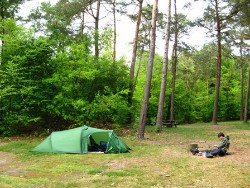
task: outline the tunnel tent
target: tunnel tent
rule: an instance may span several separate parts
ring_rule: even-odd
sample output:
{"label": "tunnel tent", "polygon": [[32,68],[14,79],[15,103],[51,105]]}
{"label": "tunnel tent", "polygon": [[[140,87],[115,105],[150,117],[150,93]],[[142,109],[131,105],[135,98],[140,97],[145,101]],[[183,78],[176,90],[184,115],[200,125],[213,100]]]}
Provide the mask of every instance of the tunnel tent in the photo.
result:
{"label": "tunnel tent", "polygon": [[84,125],[84,126],[67,130],[62,131],[58,131],[52,132],[49,136],[33,149],[30,151],[35,152],[40,152],[63,153],[82,153],[80,154],[93,152],[116,153],[124,153],[129,151],[130,149],[115,133],[113,130],[107,130],[90,127]]}

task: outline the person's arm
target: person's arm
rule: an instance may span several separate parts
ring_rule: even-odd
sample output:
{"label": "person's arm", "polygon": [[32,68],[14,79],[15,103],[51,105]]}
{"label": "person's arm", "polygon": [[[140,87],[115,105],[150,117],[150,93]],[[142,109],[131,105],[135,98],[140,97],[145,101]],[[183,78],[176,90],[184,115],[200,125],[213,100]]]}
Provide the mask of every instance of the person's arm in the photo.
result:
{"label": "person's arm", "polygon": [[222,148],[226,147],[227,143],[228,143],[228,139],[227,138],[223,138],[219,144],[218,143],[217,148],[221,149]]}

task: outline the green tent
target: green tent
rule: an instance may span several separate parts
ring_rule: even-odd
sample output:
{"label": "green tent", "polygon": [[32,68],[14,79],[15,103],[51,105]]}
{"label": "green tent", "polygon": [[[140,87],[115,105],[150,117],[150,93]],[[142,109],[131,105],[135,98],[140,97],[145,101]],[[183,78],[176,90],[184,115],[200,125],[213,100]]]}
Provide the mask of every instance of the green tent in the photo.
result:
{"label": "green tent", "polygon": [[115,133],[113,130],[106,130],[94,128],[86,126],[76,128],[62,131],[57,131],[53,132],[41,143],[31,151],[36,152],[41,152],[64,153],[85,153],[93,152],[116,153],[121,153],[128,152],[130,149]]}

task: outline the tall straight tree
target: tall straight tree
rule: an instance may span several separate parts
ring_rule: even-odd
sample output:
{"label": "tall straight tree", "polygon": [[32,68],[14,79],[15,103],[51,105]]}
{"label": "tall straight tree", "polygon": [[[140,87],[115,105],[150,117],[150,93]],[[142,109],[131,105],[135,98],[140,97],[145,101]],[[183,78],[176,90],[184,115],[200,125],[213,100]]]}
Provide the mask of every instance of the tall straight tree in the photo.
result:
{"label": "tall straight tree", "polygon": [[212,120],[212,124],[217,125],[218,112],[219,100],[220,88],[221,70],[221,63],[222,59],[221,48],[222,48],[221,43],[221,27],[222,21],[219,12],[219,5],[218,1],[220,0],[215,0],[215,17],[216,21],[217,39],[217,56],[216,73],[216,77],[215,90],[214,107]]}
{"label": "tall straight tree", "polygon": [[95,15],[92,6],[91,9],[91,14],[93,17],[95,21],[95,26],[94,37],[94,41],[95,57],[97,59],[99,59],[99,22],[100,14],[101,0],[97,0],[96,3],[96,11]]}
{"label": "tall straight tree", "polygon": [[116,45],[117,40],[116,36],[117,38],[117,33],[116,29],[117,31],[116,24],[117,26],[116,21],[116,0],[112,0],[112,4],[113,8],[112,6],[113,18],[113,25],[114,23],[113,28],[113,62],[117,61],[116,60]]}
{"label": "tall straight tree", "polygon": [[222,57],[221,52],[222,44],[221,46],[222,36],[221,32],[222,28],[222,23],[225,17],[225,15],[223,19],[223,11],[226,7],[225,4],[227,3],[220,0],[208,0],[209,3],[203,16],[203,21],[209,24],[211,24],[209,28],[208,28],[213,35],[213,31],[214,32],[213,28],[215,28],[216,33],[217,47],[217,55],[216,68],[215,85],[215,89],[214,102],[213,111],[212,124],[217,125],[218,112],[219,104],[220,84],[221,74],[221,65]]}
{"label": "tall straight tree", "polygon": [[158,12],[158,0],[154,0],[153,5],[152,15],[151,26],[150,46],[150,48],[149,57],[147,69],[146,82],[144,91],[144,95],[142,104],[139,122],[138,129],[138,139],[144,139],[144,135],[146,123],[146,121],[148,106],[149,97],[151,85],[152,75],[154,61],[155,53],[156,32],[156,24]]}
{"label": "tall straight tree", "polygon": [[[244,107],[243,109],[244,104],[243,100],[244,96],[244,65],[243,67],[244,63],[243,58],[242,46],[240,44],[240,120],[243,121],[244,119]],[[242,38],[240,43],[242,44],[243,43]]]}
{"label": "tall straight tree", "polygon": [[[230,17],[228,14],[231,7],[230,8],[230,4],[228,1],[220,0],[208,0],[208,5],[203,15],[203,22],[211,25],[208,25],[209,33],[213,35],[210,36],[216,38],[217,52],[216,64],[215,89],[214,101],[213,110],[212,124],[217,125],[219,109],[219,105],[221,78],[221,73],[222,53],[222,34],[223,34],[222,30],[225,32],[227,28],[227,24],[226,22]],[[204,28],[207,25],[203,24]]]}
{"label": "tall straight tree", "polygon": [[85,17],[88,10],[88,5],[89,5],[93,2],[90,0],[79,0],[71,3],[75,3],[77,7],[73,8],[76,10],[80,7],[80,11],[81,9],[80,13],[78,13],[80,16],[81,21],[80,22],[80,36],[83,36],[86,25],[85,27]]}
{"label": "tall straight tree", "polygon": [[[134,73],[137,51],[138,42],[139,30],[141,21],[142,11],[143,0],[138,0],[139,5],[138,9],[136,25],[135,34],[133,42],[133,48],[131,64],[130,69],[130,81],[129,86],[128,99],[128,103],[130,107],[132,106],[132,102],[134,90],[135,81],[134,80]],[[128,123],[132,124],[132,115],[130,112],[128,119]]]}
{"label": "tall straight tree", "polygon": [[156,127],[157,125],[157,131],[161,131],[162,129],[162,122],[163,118],[164,104],[166,87],[167,79],[168,61],[169,44],[170,34],[170,27],[171,9],[171,0],[168,0],[167,3],[167,13],[165,31],[165,47],[163,63],[162,72],[161,87],[159,100],[157,116],[157,122]]}
{"label": "tall straight tree", "polygon": [[243,121],[244,121],[244,97],[245,79],[245,66],[246,62],[245,61],[245,57],[247,53],[247,48],[246,44],[247,38],[245,38],[245,35],[250,32],[248,28],[249,27],[246,27],[242,26],[238,20],[240,20],[240,19],[237,15],[234,20],[235,22],[234,21],[235,28],[237,28],[231,35],[233,43],[232,44],[233,47],[238,47],[239,49],[239,59],[240,77],[240,120]]}
{"label": "tall straight tree", "polygon": [[178,34],[178,22],[177,11],[176,0],[174,0],[174,32],[174,43],[172,55],[172,91],[171,95],[170,110],[170,120],[173,121],[174,119],[174,102],[175,88],[176,76],[177,58],[177,52],[178,38],[177,40]]}
{"label": "tall straight tree", "polygon": [[[243,28],[245,28],[241,34],[240,37],[241,44],[240,47],[240,52],[241,58],[240,60],[242,64],[242,57],[243,53],[242,47],[244,46],[249,48],[249,44],[245,44],[247,43],[243,41],[247,40],[246,41],[250,39],[250,34],[249,30],[250,26],[250,10],[249,12],[250,6],[250,1],[248,0],[244,0],[238,1],[240,0],[234,0],[233,3],[233,7],[231,11],[231,15],[233,15],[237,14],[237,18],[236,16],[237,21],[237,25],[239,25]],[[248,111],[249,107],[248,106],[249,100],[250,80],[250,64],[249,66],[248,75],[247,88],[246,95],[244,112],[243,121],[245,124],[248,120]],[[242,119],[242,115],[243,101],[243,94],[241,96],[241,117]],[[241,83],[241,92],[243,93],[243,83]],[[249,50],[247,50],[245,51],[249,53]]]}
{"label": "tall straight tree", "polygon": [[244,116],[243,123],[247,123],[248,117],[249,110],[248,112],[249,106],[249,100],[250,86],[250,64],[249,62],[248,74],[247,89],[246,94],[245,105]]}

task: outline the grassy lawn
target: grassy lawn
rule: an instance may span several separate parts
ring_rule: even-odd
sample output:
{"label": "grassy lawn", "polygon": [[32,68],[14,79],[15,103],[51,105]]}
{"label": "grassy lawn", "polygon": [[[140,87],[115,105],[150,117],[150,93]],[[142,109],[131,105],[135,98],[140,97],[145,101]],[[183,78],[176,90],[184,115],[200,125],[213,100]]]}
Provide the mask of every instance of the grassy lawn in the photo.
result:
{"label": "grassy lawn", "polygon": [[[239,122],[223,122],[216,126],[205,124],[180,125],[176,128],[164,128],[163,133],[158,133],[154,132],[154,127],[147,127],[144,141],[138,141],[135,133],[121,137],[132,149],[131,153],[117,154],[60,154],[34,153],[28,152],[45,138],[44,137],[32,138],[20,137],[0,138],[0,187],[4,188],[10,187],[14,188],[16,187],[27,188],[34,187],[38,188],[85,187],[91,188],[116,187],[138,188],[153,187],[162,188],[211,187],[245,188],[250,187],[250,124],[243,124]],[[218,143],[217,133],[221,131],[230,136],[231,145],[230,146],[229,154],[223,157],[208,158],[193,156],[187,149],[190,143],[197,143],[201,149],[207,149]]]}

